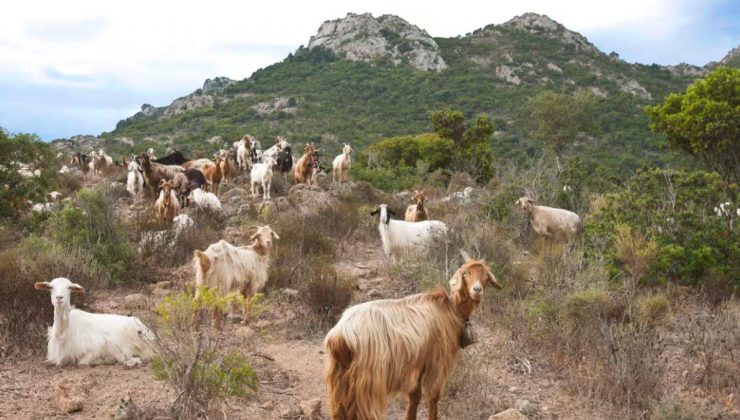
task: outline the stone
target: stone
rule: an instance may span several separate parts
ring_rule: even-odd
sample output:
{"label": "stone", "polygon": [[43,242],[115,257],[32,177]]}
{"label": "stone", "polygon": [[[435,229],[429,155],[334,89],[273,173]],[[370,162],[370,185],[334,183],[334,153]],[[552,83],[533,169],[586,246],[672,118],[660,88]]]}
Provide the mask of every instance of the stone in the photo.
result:
{"label": "stone", "polygon": [[536,412],[537,408],[536,404],[535,404],[529,400],[525,399],[519,399],[521,400],[516,400],[515,405],[518,411],[522,412],[526,415],[532,415]]}
{"label": "stone", "polygon": [[316,398],[314,399],[301,401],[299,404],[302,413],[305,417],[303,418],[314,419],[318,420],[322,418],[321,411],[321,398]]}
{"label": "stone", "polygon": [[127,396],[121,399],[117,405],[113,408],[111,416],[113,420],[133,420],[141,418],[141,413],[137,406],[133,402],[130,396]]}
{"label": "stone", "polygon": [[368,296],[371,298],[376,298],[381,296],[381,293],[375,289],[372,289],[368,291]]}
{"label": "stone", "polygon": [[292,299],[296,299],[300,296],[300,292],[297,290],[289,288],[283,288],[280,293]]}
{"label": "stone", "polygon": [[54,393],[54,398],[57,408],[64,414],[66,414],[82,410],[83,408],[84,397],[81,391],[75,387],[73,385],[69,380],[65,379],[60,382],[55,388]]}
{"label": "stone", "polygon": [[125,308],[130,309],[144,309],[148,307],[148,302],[147,298],[144,294],[138,293],[134,293],[136,294],[131,294],[124,297],[124,304]]}
{"label": "stone", "polygon": [[162,281],[155,283],[155,289],[170,289],[172,286],[172,282],[170,281],[164,280],[166,281]]}
{"label": "stone", "polygon": [[508,409],[496,414],[489,417],[489,420],[529,420],[526,416],[513,408]]}

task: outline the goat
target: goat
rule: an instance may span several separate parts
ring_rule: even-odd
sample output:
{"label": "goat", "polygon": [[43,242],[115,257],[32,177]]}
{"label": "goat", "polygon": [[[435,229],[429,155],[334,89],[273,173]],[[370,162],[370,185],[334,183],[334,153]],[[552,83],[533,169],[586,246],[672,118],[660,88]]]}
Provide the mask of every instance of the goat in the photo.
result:
{"label": "goat", "polygon": [[222,179],[223,183],[228,184],[230,179],[232,175],[232,168],[230,158],[233,152],[230,150],[228,150],[223,153],[220,164],[221,168],[222,175]]}
{"label": "goat", "polygon": [[[233,292],[238,292],[248,298],[262,290],[268,278],[268,272],[270,264],[270,253],[273,238],[277,240],[280,236],[267,225],[257,228],[256,232],[250,237],[251,242],[250,246],[237,247],[223,240],[211,245],[204,251],[196,250],[194,253],[193,264],[195,272],[195,286],[217,287],[223,295]],[[220,329],[222,318],[220,311],[213,311],[213,325]]]}
{"label": "goat", "polygon": [[221,202],[215,194],[205,191],[200,188],[195,188],[187,197],[187,203],[191,202],[194,203],[197,209],[208,209],[214,211],[221,211],[222,207]]}
{"label": "goat", "polygon": [[181,152],[175,150],[175,151],[167,155],[157,159],[149,158],[155,163],[166,165],[181,165],[188,161]]}
{"label": "goat", "polygon": [[127,168],[128,172],[127,177],[127,190],[132,196],[136,196],[138,192],[139,193],[144,191],[144,178],[142,174],[141,168],[135,159],[132,159],[128,164]]}
{"label": "goat", "polygon": [[144,153],[139,156],[138,161],[141,167],[143,176],[146,183],[152,190],[155,197],[158,195],[159,190],[159,186],[163,180],[167,181],[171,181],[177,173],[183,172],[183,168],[179,166],[169,165],[164,165],[152,162],[148,154]]}
{"label": "goat", "polygon": [[78,168],[85,172],[89,169],[88,162],[89,157],[85,154],[79,152],[75,152],[71,154],[69,162],[69,166]]}
{"label": "goat", "polygon": [[293,168],[294,163],[292,154],[292,150],[290,146],[285,146],[277,153],[277,157],[275,165],[274,165],[277,170],[282,173],[285,174],[289,173]]}
{"label": "goat", "polygon": [[180,209],[180,204],[175,191],[173,188],[171,181],[162,180],[159,185],[160,191],[159,196],[154,205],[158,219],[162,221],[171,222],[178,213]]}
{"label": "goat", "polygon": [[419,253],[425,249],[437,238],[445,237],[447,233],[447,228],[444,222],[438,221],[424,221],[415,223],[390,219],[389,214],[396,215],[393,211],[389,209],[386,204],[382,204],[370,213],[372,215],[379,215],[379,223],[378,227],[381,238],[384,253],[388,256],[402,254],[408,254]]}
{"label": "goat", "polygon": [[194,228],[195,224],[192,218],[186,214],[180,214],[172,219],[173,230],[149,231],[143,232],[139,244],[139,250],[141,253],[144,249],[155,250],[165,249],[169,251],[173,250],[177,241],[181,238],[182,235]]}
{"label": "goat", "polygon": [[206,158],[202,158],[200,159],[192,160],[184,162],[181,166],[185,169],[194,168],[194,169],[198,169],[202,171],[202,168],[208,165],[212,165],[216,164],[211,160]]}
{"label": "goat", "polygon": [[223,178],[223,175],[221,162],[221,158],[217,157],[212,165],[207,165],[203,166],[202,171],[208,183],[211,187],[212,192],[218,195],[219,186]]}
{"label": "goat", "polygon": [[46,194],[49,198],[51,203],[52,202],[58,202],[63,196],[64,195],[60,192],[56,191],[52,191],[52,192]]}
{"label": "goat", "polygon": [[112,158],[104,154],[102,148],[99,153],[93,150],[90,154],[90,159],[88,165],[90,171],[94,175],[96,175],[108,169],[109,162],[109,158],[112,165]]}
{"label": "goat", "polygon": [[540,237],[553,238],[567,241],[578,233],[582,226],[582,220],[576,213],[562,209],[536,205],[533,199],[526,197],[521,197],[516,201],[515,206],[519,207],[522,211],[529,214],[530,219],[533,229]]}
{"label": "goat", "polygon": [[332,171],[332,182],[336,182],[337,177],[340,183],[346,181],[346,177],[347,173],[350,168],[351,164],[351,157],[352,149],[349,144],[343,143],[343,153],[335,157],[332,163],[333,170]]}
{"label": "goat", "polygon": [[269,156],[265,158],[264,162],[255,164],[250,173],[250,185],[253,198],[257,196],[257,189],[255,188],[258,183],[262,183],[263,193],[263,200],[270,200],[270,191],[273,174],[273,168],[274,162],[272,158]]}
{"label": "goat", "polygon": [[438,419],[438,402],[443,396],[445,386],[457,360],[460,349],[473,343],[468,320],[480,304],[485,286],[501,287],[484,260],[472,260],[464,253],[465,260],[449,281],[450,294],[443,289],[396,299],[388,299],[367,302],[347,308],[337,323],[327,334],[324,343],[327,355],[326,377],[331,419],[384,419],[389,398],[403,393],[409,398],[405,419],[415,419],[422,395],[429,405],[429,420]]}
{"label": "goat", "polygon": [[152,161],[155,161],[157,159],[154,153],[154,149],[153,148],[149,148],[146,153]]}
{"label": "goat", "polygon": [[311,143],[306,145],[305,149],[305,153],[296,163],[294,169],[294,180],[296,184],[303,183],[307,184],[310,187],[315,168],[315,160],[314,155],[317,151],[313,143]]}
{"label": "goat", "polygon": [[153,357],[153,334],[138,318],[112,314],[96,314],[83,311],[71,306],[71,293],[84,293],[85,289],[66,278],[56,278],[49,282],[37,282],[34,286],[36,290],[50,290],[52,304],[54,308],[54,321],[48,332],[47,362],[60,366],[66,364],[89,365],[118,362],[130,367],[137,366]]}
{"label": "goat", "polygon": [[406,210],[405,215],[405,222],[417,222],[429,220],[429,214],[427,209],[424,205],[426,198],[423,191],[415,190],[415,195],[413,198],[413,200],[416,204],[409,205]]}
{"label": "goat", "polygon": [[249,134],[245,136],[237,142],[237,163],[240,170],[245,171],[251,169],[252,164],[251,159],[252,151],[251,147],[252,145]]}
{"label": "goat", "polygon": [[173,186],[177,191],[180,202],[183,207],[187,207],[188,205],[186,198],[191,191],[197,188],[205,188],[207,181],[201,170],[190,168],[185,170],[181,174],[176,174],[172,181],[173,182]]}
{"label": "goat", "polygon": [[285,148],[290,146],[286,139],[280,136],[275,138],[275,144],[266,150],[262,154],[262,158],[269,157],[276,159],[279,152]]}

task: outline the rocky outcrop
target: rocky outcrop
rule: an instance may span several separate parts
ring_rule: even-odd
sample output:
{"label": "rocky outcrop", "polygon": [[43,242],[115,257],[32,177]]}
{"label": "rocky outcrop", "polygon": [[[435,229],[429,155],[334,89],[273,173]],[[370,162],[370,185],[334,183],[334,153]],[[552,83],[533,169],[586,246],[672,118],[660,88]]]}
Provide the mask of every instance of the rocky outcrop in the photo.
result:
{"label": "rocky outcrop", "polygon": [[227,77],[216,77],[213,79],[206,79],[203,85],[202,91],[205,93],[222,90],[226,87],[236,82],[236,81],[231,79]]}
{"label": "rocky outcrop", "polygon": [[597,54],[603,54],[581,34],[567,29],[561,24],[553,20],[547,16],[534,13],[526,13],[520,16],[517,16],[506,22],[502,26],[523,30],[532,33],[546,36],[574,46],[577,51],[586,52]]}
{"label": "rocky outcrop", "polygon": [[362,14],[349,13],[345,18],[323,22],[316,35],[311,38],[307,48],[325,47],[349,60],[362,61],[388,60],[395,64],[406,64],[416,69],[424,71],[441,71],[448,66],[439,53],[439,47],[427,32],[394,15],[384,15],[377,18],[368,13]]}

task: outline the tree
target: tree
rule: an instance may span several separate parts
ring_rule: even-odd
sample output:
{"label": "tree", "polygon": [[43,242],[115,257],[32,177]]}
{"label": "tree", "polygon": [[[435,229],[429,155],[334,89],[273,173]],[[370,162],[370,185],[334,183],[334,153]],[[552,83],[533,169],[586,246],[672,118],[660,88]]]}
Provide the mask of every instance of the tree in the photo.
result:
{"label": "tree", "polygon": [[28,200],[38,201],[42,199],[53,177],[53,166],[52,153],[49,145],[41,141],[36,135],[28,134],[21,134],[9,135],[4,129],[0,128],[0,217],[13,217],[22,209],[26,208]]}
{"label": "tree", "polygon": [[493,124],[486,114],[479,116],[469,127],[465,128],[465,118],[462,111],[448,109],[440,111],[433,112],[431,116],[432,125],[436,134],[441,138],[452,140],[455,145],[453,149],[453,166],[460,170],[471,173],[479,182],[486,182],[493,176],[492,155],[489,140],[494,131]]}
{"label": "tree", "polygon": [[561,159],[566,146],[581,132],[589,133],[594,131],[595,126],[593,122],[593,110],[595,103],[594,95],[590,91],[581,90],[573,94],[560,93],[549,91],[543,92],[531,98],[528,104],[529,113],[534,125],[533,133],[535,138],[549,146],[555,155],[558,170],[561,170]]}
{"label": "tree", "polygon": [[739,183],[740,179],[738,162],[740,158],[740,69],[720,67],[707,75],[705,79],[698,80],[683,93],[669,95],[662,104],[646,107],[645,110],[651,121],[650,127],[654,132],[663,133],[666,137],[670,146],[675,149],[680,150],[698,158],[711,170],[718,172],[724,180]]}

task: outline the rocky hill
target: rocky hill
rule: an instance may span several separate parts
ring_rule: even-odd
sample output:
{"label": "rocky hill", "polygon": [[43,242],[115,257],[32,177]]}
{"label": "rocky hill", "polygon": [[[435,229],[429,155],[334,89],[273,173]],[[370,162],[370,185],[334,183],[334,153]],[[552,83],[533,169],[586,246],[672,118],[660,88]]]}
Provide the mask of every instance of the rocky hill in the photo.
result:
{"label": "rocky hill", "polygon": [[[59,144],[72,148],[88,148],[99,145],[115,153],[154,147],[157,151],[175,147],[187,153],[208,153],[223,143],[234,141],[247,132],[263,139],[282,134],[294,142],[315,141],[331,150],[344,141],[360,148],[385,137],[429,131],[428,112],[447,107],[461,108],[469,115],[488,113],[497,127],[493,145],[501,159],[527,160],[536,155],[540,146],[529,138],[530,128],[525,106],[528,97],[544,90],[574,91],[585,87],[601,98],[597,116],[600,135],[576,143],[572,152],[610,167],[616,172],[631,172],[629,168],[677,161],[662,150],[648,130],[642,106],[658,101],[669,93],[681,90],[716,64],[700,67],[683,64],[672,66],[633,64],[622,61],[617,53],[603,53],[584,37],[543,15],[528,13],[498,25],[488,25],[462,37],[432,38],[425,31],[394,15],[348,14],[345,18],[324,22],[310,42],[276,64],[260,70],[240,82],[224,78],[207,79],[202,88],[163,107],[142,106],[140,113],[119,122],[113,131],[101,134],[97,139],[81,138]],[[737,49],[722,60],[721,64],[738,65]]]}

